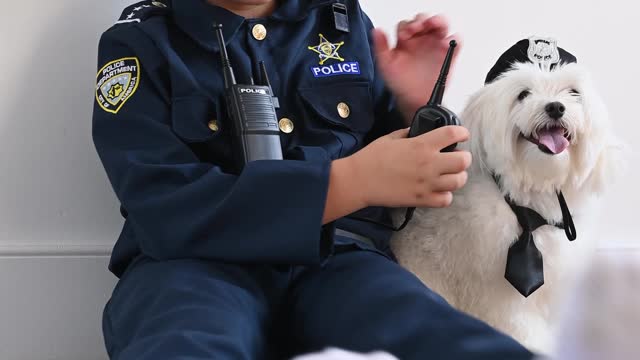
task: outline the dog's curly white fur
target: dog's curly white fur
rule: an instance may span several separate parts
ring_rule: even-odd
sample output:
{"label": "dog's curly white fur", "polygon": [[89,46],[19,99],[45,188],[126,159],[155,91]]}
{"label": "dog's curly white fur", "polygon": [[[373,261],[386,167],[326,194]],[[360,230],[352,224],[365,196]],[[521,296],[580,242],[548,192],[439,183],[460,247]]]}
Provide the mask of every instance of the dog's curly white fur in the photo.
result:
{"label": "dog's curly white fur", "polygon": [[[473,95],[461,116],[463,123],[472,133],[469,142],[459,146],[471,151],[474,159],[466,186],[455,193],[452,206],[441,209],[418,209],[410,225],[392,239],[392,248],[401,264],[417,275],[425,284],[443,296],[454,306],[479,318],[512,336],[533,350],[546,352],[551,346],[553,304],[559,299],[576,266],[589,254],[595,242],[589,236],[595,197],[611,184],[622,163],[620,157],[621,149],[611,130],[605,107],[585,68],[577,64],[562,65],[551,71],[545,71],[532,64],[521,63]],[[563,192],[575,221],[578,239],[570,243],[562,229],[545,225],[534,232],[536,245],[543,255],[545,284],[525,299],[504,277],[508,247],[518,238],[521,230],[515,215],[503,198],[507,194],[519,205],[532,208],[552,223],[563,222],[556,191]],[[570,147],[555,155],[542,151],[534,142],[540,130],[552,126],[563,126]],[[552,119],[544,109],[552,102],[561,102],[566,109],[560,119]],[[502,191],[494,182],[491,173],[500,174]]]}

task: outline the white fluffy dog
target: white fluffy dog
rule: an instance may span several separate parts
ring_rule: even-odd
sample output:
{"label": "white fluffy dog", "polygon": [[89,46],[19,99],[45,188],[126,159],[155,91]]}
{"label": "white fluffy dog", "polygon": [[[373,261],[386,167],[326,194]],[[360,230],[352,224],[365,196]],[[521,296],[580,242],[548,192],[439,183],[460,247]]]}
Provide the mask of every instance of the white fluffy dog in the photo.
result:
{"label": "white fluffy dog", "polygon": [[[605,108],[585,69],[576,63],[558,63],[555,67],[543,66],[534,62],[516,62],[472,96],[460,118],[471,133],[470,141],[460,146],[471,151],[474,160],[466,186],[454,194],[452,206],[442,209],[417,209],[413,221],[392,240],[392,248],[401,264],[417,275],[426,285],[443,296],[454,306],[483,320],[520,341],[533,350],[547,352],[551,346],[555,312],[553,305],[562,295],[576,271],[574,267],[585,261],[595,241],[589,237],[594,221],[589,219],[597,195],[611,185],[614,174],[618,172],[620,148],[612,133]],[[518,239],[522,230],[514,212],[505,200],[505,195],[518,205],[533,209],[550,223],[562,223],[563,218],[557,195],[559,191],[563,193],[577,229],[577,240],[570,242],[563,229],[553,226],[542,226],[533,232],[535,244],[542,255],[544,267],[544,284],[526,298],[504,278],[509,247]],[[538,50],[539,59],[548,60],[551,48]],[[492,174],[498,175],[500,184],[496,183]]]}

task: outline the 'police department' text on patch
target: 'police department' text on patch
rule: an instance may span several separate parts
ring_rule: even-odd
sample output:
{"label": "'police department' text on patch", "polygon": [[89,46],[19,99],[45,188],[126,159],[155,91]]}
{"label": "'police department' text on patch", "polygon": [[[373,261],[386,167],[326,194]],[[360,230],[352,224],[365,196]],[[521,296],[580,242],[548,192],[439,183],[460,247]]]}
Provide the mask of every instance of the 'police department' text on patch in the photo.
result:
{"label": "'police department' text on patch", "polygon": [[360,68],[358,62],[345,62],[341,63],[337,63],[329,65],[323,66],[312,66],[311,70],[315,78],[334,76],[339,75],[360,74]]}
{"label": "'police department' text on patch", "polygon": [[139,81],[139,60],[135,57],[116,59],[108,63],[97,72],[96,99],[99,106],[106,111],[115,114],[119,111],[127,100],[134,94],[138,87]]}

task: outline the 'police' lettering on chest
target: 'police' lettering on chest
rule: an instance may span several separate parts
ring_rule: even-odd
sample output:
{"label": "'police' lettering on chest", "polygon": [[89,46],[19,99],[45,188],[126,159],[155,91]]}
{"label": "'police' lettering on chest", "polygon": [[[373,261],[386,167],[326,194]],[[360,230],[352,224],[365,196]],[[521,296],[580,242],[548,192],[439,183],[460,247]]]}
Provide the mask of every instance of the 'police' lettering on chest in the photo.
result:
{"label": "'police' lettering on chest", "polygon": [[345,62],[341,63],[337,63],[329,65],[323,66],[312,66],[311,69],[313,76],[317,78],[322,77],[333,76],[337,75],[360,74],[360,68],[358,62]]}

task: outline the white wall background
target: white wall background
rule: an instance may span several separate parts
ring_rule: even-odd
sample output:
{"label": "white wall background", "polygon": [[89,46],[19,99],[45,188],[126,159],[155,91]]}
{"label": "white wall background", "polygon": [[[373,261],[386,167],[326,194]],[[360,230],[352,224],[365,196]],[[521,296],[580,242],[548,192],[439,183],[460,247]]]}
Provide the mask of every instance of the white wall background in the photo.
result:
{"label": "white wall background", "polygon": [[501,54],[516,42],[531,35],[556,37],[560,46],[575,54],[579,62],[589,67],[607,105],[617,134],[631,146],[630,169],[625,178],[617,184],[615,192],[606,196],[603,202],[604,209],[600,233],[603,246],[610,247],[640,246],[640,235],[634,229],[637,216],[637,205],[640,201],[640,188],[634,187],[640,180],[640,168],[632,165],[640,164],[640,150],[636,140],[640,130],[640,118],[634,108],[638,102],[638,89],[636,84],[640,83],[640,67],[638,61],[640,50],[636,39],[640,34],[640,24],[637,19],[640,6],[637,2],[621,0],[597,1],[562,0],[540,0],[533,2],[498,0],[471,1],[467,0],[403,0],[389,1],[360,0],[376,25],[392,33],[399,19],[413,17],[416,12],[439,13],[445,14],[452,22],[452,31],[462,33],[464,44],[455,72],[450,78],[445,100],[454,111],[461,111],[469,95],[482,86],[487,73]]}
{"label": "white wall background", "polygon": [[[0,0],[4,10],[0,15],[0,66],[3,84],[0,88],[0,298],[0,359],[44,359],[87,360],[104,358],[100,328],[100,312],[115,281],[106,271],[107,254],[119,231],[121,223],[116,202],[91,143],[90,128],[97,44],[100,32],[112,24],[128,1],[59,0],[54,2]],[[459,112],[470,94],[482,85],[484,76],[499,54],[518,40],[532,34],[554,36],[592,70],[611,113],[617,132],[633,146],[635,136],[640,133],[640,125],[633,107],[637,102],[637,85],[640,81],[638,36],[640,27],[637,17],[640,6],[634,2],[619,0],[600,2],[579,0],[523,2],[500,0],[438,0],[428,1],[406,0],[386,1],[360,0],[376,24],[391,32],[399,20],[411,17],[419,11],[448,14],[455,30],[464,34],[465,46],[446,96],[449,106]],[[605,216],[602,220],[606,243],[621,247],[637,246],[638,236],[632,227],[640,194],[635,186],[640,180],[638,148],[633,148],[631,172],[605,200]]]}

